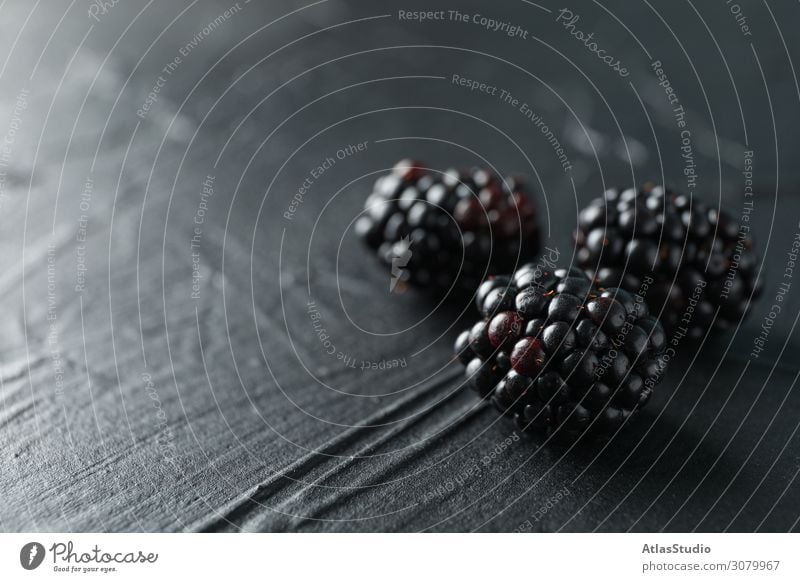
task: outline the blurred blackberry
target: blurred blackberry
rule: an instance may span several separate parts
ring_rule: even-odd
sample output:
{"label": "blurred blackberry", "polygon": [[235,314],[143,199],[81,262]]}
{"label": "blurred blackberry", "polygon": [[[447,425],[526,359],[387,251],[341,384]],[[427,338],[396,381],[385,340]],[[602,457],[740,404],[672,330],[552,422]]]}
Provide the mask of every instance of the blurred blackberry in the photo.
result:
{"label": "blurred blackberry", "polygon": [[397,163],[391,173],[378,179],[371,194],[366,201],[364,214],[356,221],[356,232],[392,270],[391,291],[408,283],[432,290],[440,296],[451,290],[459,295],[471,295],[480,281],[489,275],[514,269],[515,265],[536,255],[539,250],[539,232],[532,197],[518,178],[501,179],[487,170],[475,168],[467,172],[449,170],[442,174],[430,172],[417,162],[404,160]]}
{"label": "blurred blackberry", "polygon": [[[710,326],[718,309],[715,327],[726,328],[738,322],[745,314],[751,297],[756,298],[762,289],[756,277],[757,261],[749,234],[740,228],[730,215],[695,199],[647,183],[641,190],[609,190],[600,198],[594,200],[580,212],[576,234],[577,262],[600,286],[619,287],[644,294],[652,312],[658,313],[666,330],[671,333],[679,328],[688,328],[687,334],[694,339],[701,338]],[[654,282],[646,290],[641,286],[651,276]]]}
{"label": "blurred blackberry", "polygon": [[578,269],[550,271],[535,264],[523,265],[512,277],[495,277],[479,286],[475,299],[484,318],[459,336],[455,345],[456,356],[466,367],[467,384],[481,396],[489,398],[502,413],[513,416],[521,429],[547,436],[576,438],[588,432],[598,436],[613,434],[646,402],[663,375],[664,361],[661,357],[666,344],[666,336],[660,323],[650,315],[643,298],[617,288],[599,289]]}

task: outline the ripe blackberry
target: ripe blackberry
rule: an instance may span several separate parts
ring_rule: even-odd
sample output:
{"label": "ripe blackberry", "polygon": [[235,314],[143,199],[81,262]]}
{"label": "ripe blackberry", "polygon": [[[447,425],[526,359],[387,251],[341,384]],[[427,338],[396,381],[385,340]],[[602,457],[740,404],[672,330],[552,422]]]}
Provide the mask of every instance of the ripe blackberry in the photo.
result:
{"label": "ripe blackberry", "polygon": [[647,402],[663,374],[666,336],[660,323],[650,315],[644,299],[618,288],[598,288],[578,269],[552,271],[533,264],[525,264],[511,277],[496,277],[483,282],[476,294],[476,303],[484,318],[458,337],[455,348],[458,358],[466,367],[467,384],[481,396],[489,398],[501,412],[514,417],[520,428],[543,435],[576,438],[588,431],[598,435],[614,433],[634,413]]}
{"label": "ripe blackberry", "polygon": [[441,174],[430,171],[417,162],[404,160],[397,163],[391,173],[378,179],[371,194],[366,200],[364,213],[355,224],[356,232],[392,270],[390,291],[409,283],[434,290],[439,296],[452,290],[458,294],[472,294],[480,281],[488,275],[510,271],[520,262],[535,256],[539,250],[539,232],[532,198],[518,178],[501,179],[487,170],[475,168],[467,172],[449,170]]}
{"label": "ripe blackberry", "polygon": [[[643,292],[652,313],[658,313],[665,328],[671,333],[681,326],[694,339],[702,337],[714,321],[714,327],[726,328],[738,322],[745,315],[750,299],[759,296],[761,288],[756,276],[757,263],[748,229],[742,229],[728,213],[696,200],[647,183],[640,191],[611,189],[580,211],[576,234],[577,262],[600,286],[621,287],[633,292]],[[652,284],[642,287],[652,277]]]}

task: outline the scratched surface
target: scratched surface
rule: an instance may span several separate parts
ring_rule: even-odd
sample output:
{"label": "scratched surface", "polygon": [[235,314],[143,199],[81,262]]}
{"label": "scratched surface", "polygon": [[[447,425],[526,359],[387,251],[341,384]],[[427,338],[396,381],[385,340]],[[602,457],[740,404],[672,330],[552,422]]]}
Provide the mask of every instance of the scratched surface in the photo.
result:
{"label": "scratched surface", "polygon": [[[799,530],[800,507],[797,366],[799,290],[794,285],[776,302],[800,219],[797,61],[800,51],[792,26],[800,16],[797,3],[742,2],[739,21],[724,3],[573,2],[571,28],[552,2],[458,3],[468,20],[402,21],[398,11],[417,9],[402,2],[129,2],[108,4],[10,1],[0,4],[0,135],[5,137],[0,164],[0,289],[5,315],[0,322],[0,529],[48,531],[513,531],[755,531]],[[410,154],[437,168],[485,163],[533,177],[547,241],[568,262],[576,209],[608,186],[654,179],[687,188],[686,167],[697,175],[696,196],[742,213],[745,151],[753,151],[756,192],[749,222],[764,257],[765,296],[735,333],[710,336],[702,346],[686,344],[650,407],[618,438],[604,446],[545,447],[523,436],[461,386],[459,368],[450,361],[452,340],[473,316],[468,305],[436,306],[419,293],[387,294],[389,277],[358,244],[351,229],[372,179],[399,158]],[[758,358],[750,354],[775,303],[781,306]],[[659,60],[679,101],[671,105],[650,64]],[[682,156],[676,104],[684,109],[692,156]],[[452,83],[453,75],[488,84],[483,92]],[[601,61],[595,49],[618,60],[628,75]],[[427,1],[431,11],[452,7]]]}

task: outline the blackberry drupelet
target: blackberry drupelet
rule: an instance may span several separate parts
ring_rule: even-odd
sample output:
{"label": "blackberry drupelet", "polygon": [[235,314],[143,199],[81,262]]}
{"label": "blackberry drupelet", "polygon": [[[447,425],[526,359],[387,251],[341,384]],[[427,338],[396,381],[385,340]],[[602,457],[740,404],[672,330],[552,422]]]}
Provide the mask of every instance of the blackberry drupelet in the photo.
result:
{"label": "blackberry drupelet", "polygon": [[756,276],[757,264],[750,235],[728,214],[695,199],[647,183],[640,191],[630,189],[622,192],[612,189],[580,211],[576,234],[577,262],[599,286],[619,287],[638,292],[651,276],[652,282],[645,294],[651,312],[659,316],[666,330],[671,333],[680,327],[687,328],[687,334],[694,339],[701,338],[710,327],[727,328],[742,320],[751,300],[760,294],[761,288]]}
{"label": "blackberry drupelet", "polygon": [[660,382],[664,369],[663,355],[667,339],[661,324],[651,315],[643,298],[618,288],[598,288],[578,269],[550,271],[538,265],[525,264],[511,277],[500,276],[489,279],[478,288],[475,302],[484,319],[459,335],[455,345],[456,356],[466,367],[467,384],[482,397],[489,398],[502,413],[512,416],[521,429],[542,435],[573,439],[589,432],[596,436],[611,435],[648,401],[654,387]]}
{"label": "blackberry drupelet", "polygon": [[442,295],[451,290],[458,295],[471,295],[480,281],[489,275],[513,270],[516,265],[537,255],[540,243],[536,214],[532,198],[519,178],[502,179],[487,170],[475,168],[467,172],[448,170],[442,174],[430,171],[417,162],[404,160],[398,162],[391,173],[378,179],[371,194],[366,201],[364,214],[356,221],[356,232],[392,270],[392,291],[399,284],[410,283]]}

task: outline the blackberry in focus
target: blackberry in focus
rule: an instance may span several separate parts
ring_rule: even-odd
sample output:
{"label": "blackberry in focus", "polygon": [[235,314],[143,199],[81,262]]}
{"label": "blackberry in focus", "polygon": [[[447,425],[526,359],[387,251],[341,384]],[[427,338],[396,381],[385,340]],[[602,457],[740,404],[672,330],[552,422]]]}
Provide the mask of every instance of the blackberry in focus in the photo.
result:
{"label": "blackberry in focus", "polygon": [[[580,212],[576,234],[576,261],[599,286],[621,287],[633,292],[642,290],[652,313],[658,314],[666,330],[671,333],[682,327],[690,338],[700,339],[711,326],[722,329],[738,324],[745,314],[751,298],[756,298],[761,290],[756,274],[758,264],[750,236],[730,215],[702,202],[648,183],[640,190],[609,190],[601,197],[594,200]],[[653,280],[645,291],[642,287],[649,277]]]}
{"label": "blackberry in focus", "polygon": [[478,168],[463,172],[451,169],[443,173],[434,173],[417,162],[404,160],[397,163],[391,173],[378,179],[371,195],[366,199],[364,212],[355,224],[356,233],[392,271],[390,291],[403,290],[407,283],[431,290],[440,297],[452,291],[457,296],[472,295],[479,283],[489,275],[512,271],[518,264],[538,255],[540,242],[536,213],[531,194],[527,192],[524,183],[518,178],[501,179],[491,172]]}
{"label": "blackberry in focus", "polygon": [[665,362],[662,357],[668,340],[661,324],[651,315],[643,298],[619,288],[599,288],[578,269],[552,271],[535,264],[525,264],[512,277],[498,276],[485,281],[478,289],[475,300],[483,319],[459,335],[455,345],[456,356],[466,368],[466,384],[484,398],[490,399],[500,412],[514,418],[520,429],[544,436],[572,440],[587,434],[602,437],[612,435],[647,402],[663,375]]}

